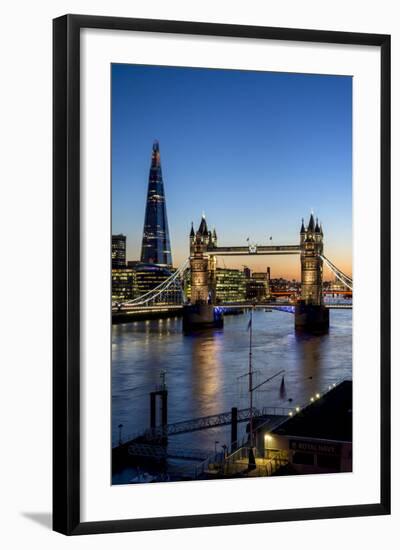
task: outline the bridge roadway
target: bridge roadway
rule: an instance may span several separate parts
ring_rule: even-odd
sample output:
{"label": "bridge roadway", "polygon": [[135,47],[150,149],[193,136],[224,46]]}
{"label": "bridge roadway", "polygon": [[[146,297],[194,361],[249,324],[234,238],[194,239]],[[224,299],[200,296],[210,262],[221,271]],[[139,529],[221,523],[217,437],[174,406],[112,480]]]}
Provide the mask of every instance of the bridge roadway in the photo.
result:
{"label": "bridge roadway", "polygon": [[[196,418],[184,421],[168,424],[164,427],[160,426],[140,433],[127,435],[121,443],[127,446],[156,440],[165,437],[169,437],[201,430],[230,425],[232,422],[232,413],[230,411],[214,415]],[[278,407],[264,407],[260,409],[253,408],[253,419],[262,418],[264,422],[269,424],[271,430],[284,420],[286,420],[293,409]],[[251,412],[250,408],[237,410],[237,422],[242,423],[250,420]]]}
{"label": "bridge roadway", "polygon": [[[250,303],[241,303],[223,304],[221,307],[229,309],[252,308],[261,309],[274,309],[294,313],[295,304],[291,302],[277,302],[275,303],[256,304]],[[330,302],[332,303],[327,302],[324,304],[327,309],[352,309],[352,304],[338,303]]]}
{"label": "bridge roadway", "polygon": [[[180,313],[184,305],[172,304],[170,305],[152,305],[130,306],[124,306],[123,309],[113,309],[112,314],[113,319],[137,314],[140,316],[148,313],[155,314],[159,313],[162,314],[170,312]],[[240,303],[225,303],[221,305],[222,308],[233,309],[245,309],[253,307],[257,309],[274,309],[286,311],[290,308],[294,310],[294,304],[290,302],[260,303],[255,304],[250,302],[242,302]],[[325,305],[328,309],[352,309],[352,304],[342,303],[326,302]]]}

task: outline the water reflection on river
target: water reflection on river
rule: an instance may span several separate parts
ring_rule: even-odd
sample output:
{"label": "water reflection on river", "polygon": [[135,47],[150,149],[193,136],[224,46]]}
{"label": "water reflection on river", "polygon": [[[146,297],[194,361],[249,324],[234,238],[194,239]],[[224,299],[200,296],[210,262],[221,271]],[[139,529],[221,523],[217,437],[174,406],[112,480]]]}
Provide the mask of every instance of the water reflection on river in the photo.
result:
{"label": "water reflection on river", "polygon": [[[248,366],[248,315],[226,316],[224,328],[189,336],[182,334],[182,323],[180,318],[146,321],[112,326],[112,436],[115,443],[118,439],[118,425],[123,424],[122,435],[143,430],[149,427],[149,393],[160,380],[160,371],[165,370],[168,389],[168,422],[174,422],[229,411],[232,406],[243,408],[248,407],[247,379],[238,377],[246,373]],[[308,402],[311,395],[320,392],[330,384],[351,376],[352,364],[352,312],[348,310],[331,310],[331,324],[329,333],[322,336],[297,335],[294,331],[292,315],[284,312],[255,310],[253,320],[253,350],[254,368],[257,372],[255,383],[260,382],[281,369],[285,370],[286,397],[280,394],[280,376],[259,389],[255,397],[255,406],[296,406]],[[176,436],[173,441],[194,448],[213,449],[216,444],[229,443],[229,427]]]}

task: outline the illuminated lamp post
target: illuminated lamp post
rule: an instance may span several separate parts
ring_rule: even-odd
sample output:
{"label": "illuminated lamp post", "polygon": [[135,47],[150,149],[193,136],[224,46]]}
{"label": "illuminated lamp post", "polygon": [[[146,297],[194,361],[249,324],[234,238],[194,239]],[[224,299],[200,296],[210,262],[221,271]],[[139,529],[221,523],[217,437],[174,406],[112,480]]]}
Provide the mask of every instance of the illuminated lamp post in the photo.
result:
{"label": "illuminated lamp post", "polygon": [[268,442],[272,439],[270,435],[268,434],[266,434],[265,437],[265,453],[267,460],[268,458]]}

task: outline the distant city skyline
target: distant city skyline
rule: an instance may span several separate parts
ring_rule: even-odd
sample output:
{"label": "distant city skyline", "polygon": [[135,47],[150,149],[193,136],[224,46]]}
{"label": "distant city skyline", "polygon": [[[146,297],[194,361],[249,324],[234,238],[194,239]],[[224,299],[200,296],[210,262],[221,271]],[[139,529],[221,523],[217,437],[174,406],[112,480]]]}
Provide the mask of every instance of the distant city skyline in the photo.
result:
{"label": "distant city skyline", "polygon": [[[352,276],[352,77],[126,65],[112,64],[112,233],[127,235],[127,260],[140,260],[140,255],[152,145],[155,139],[159,140],[174,267],[179,265],[189,256],[189,234],[192,220],[197,229],[204,210],[210,228],[216,228],[219,245],[244,245],[248,242],[259,244],[298,244],[302,216],[307,220],[312,209],[322,223],[324,231],[325,253],[339,268]],[[300,278],[300,263],[298,256],[242,256],[219,258],[219,266],[243,269],[244,264],[257,271],[264,271],[271,266],[271,277]]]}

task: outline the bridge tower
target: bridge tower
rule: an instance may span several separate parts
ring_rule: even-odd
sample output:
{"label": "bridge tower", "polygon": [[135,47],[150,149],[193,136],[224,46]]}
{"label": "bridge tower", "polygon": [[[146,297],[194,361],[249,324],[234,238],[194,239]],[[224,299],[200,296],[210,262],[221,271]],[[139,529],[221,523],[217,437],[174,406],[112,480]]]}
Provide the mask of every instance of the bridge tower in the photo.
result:
{"label": "bridge tower", "polygon": [[192,226],[190,237],[190,259],[191,281],[191,301],[194,303],[210,303],[209,288],[209,274],[208,270],[209,264],[209,257],[207,253],[208,232],[205,217],[203,216],[198,230],[195,234]]}
{"label": "bridge tower", "polygon": [[323,233],[322,228],[317,219],[315,223],[314,214],[311,214],[307,228],[305,228],[303,219],[300,231],[301,267],[301,298],[296,306],[295,319],[295,328],[299,330],[304,330],[317,333],[327,331],[329,327],[329,310],[323,305],[323,261],[321,257],[323,253]]}
{"label": "bridge tower", "polygon": [[203,215],[198,230],[194,232],[193,223],[189,237],[190,250],[191,292],[190,303],[184,306],[183,313],[183,327],[185,331],[195,328],[218,327],[223,326],[223,320],[220,308],[215,307],[215,286],[216,260],[215,256],[209,253],[216,246],[217,238],[215,230],[212,232],[208,230],[207,223],[204,214]]}

